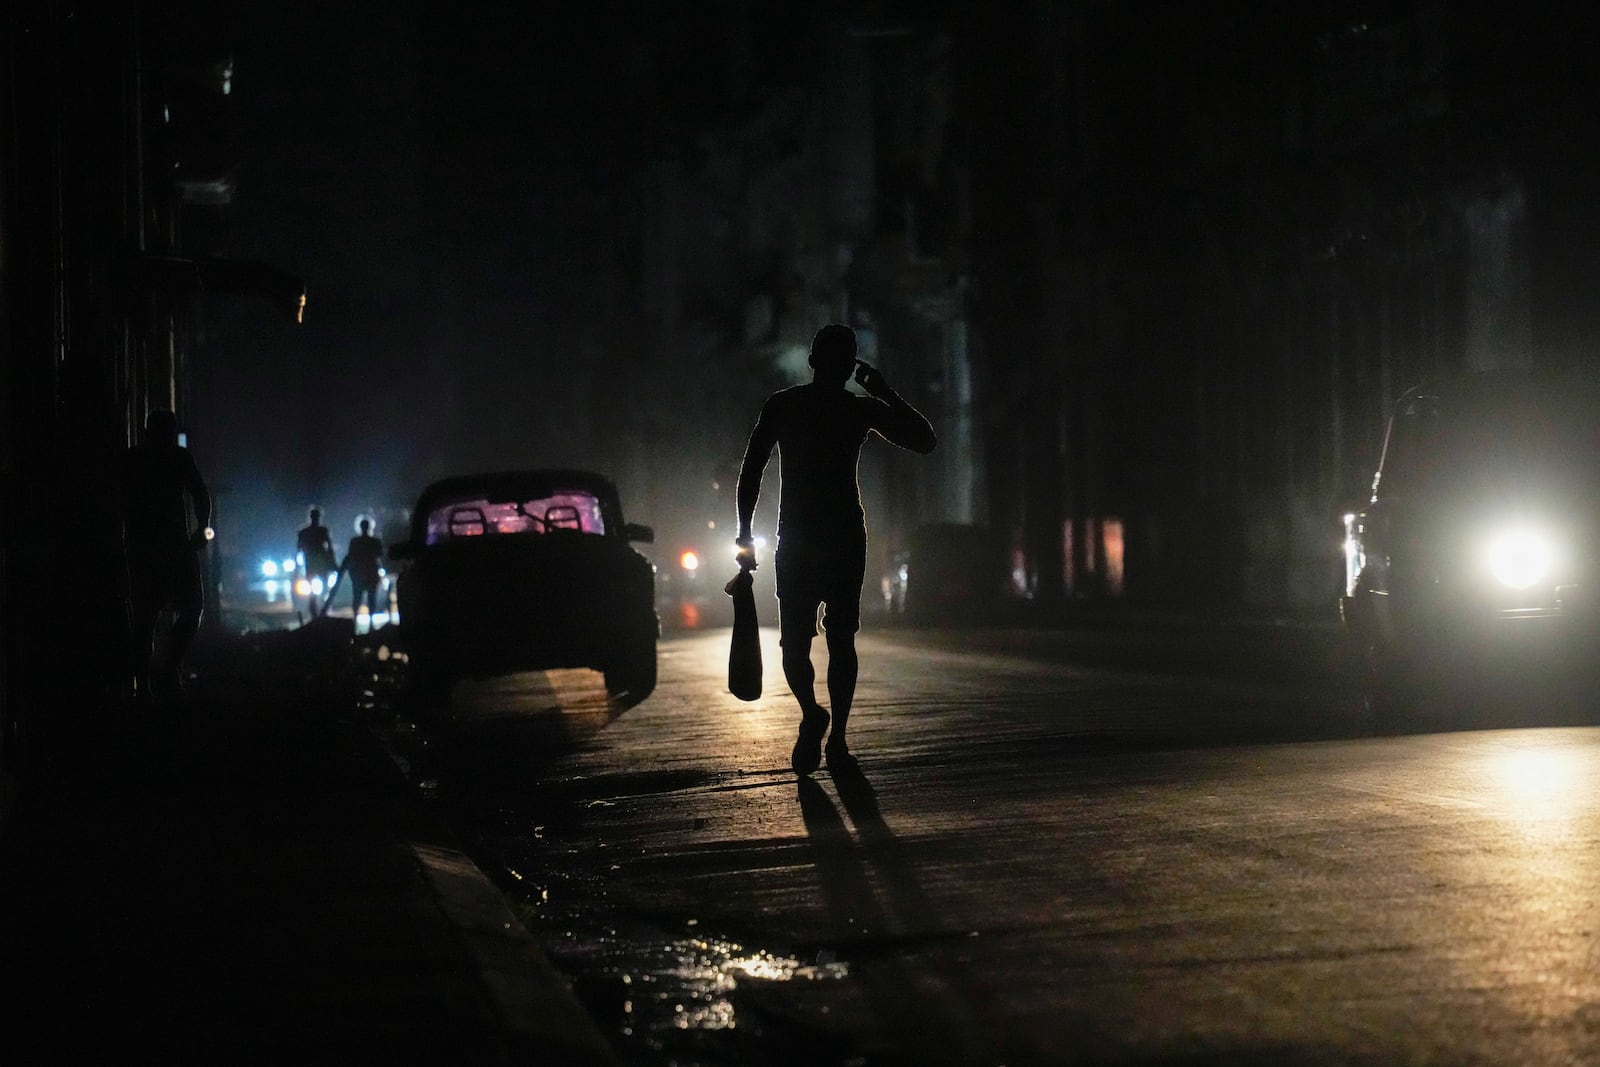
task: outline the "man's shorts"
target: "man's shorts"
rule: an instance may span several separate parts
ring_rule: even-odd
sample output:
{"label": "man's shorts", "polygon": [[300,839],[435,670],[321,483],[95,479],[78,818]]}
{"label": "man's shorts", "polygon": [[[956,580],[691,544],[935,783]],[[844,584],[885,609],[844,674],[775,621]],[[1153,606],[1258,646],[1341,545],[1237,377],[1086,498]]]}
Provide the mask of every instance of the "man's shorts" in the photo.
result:
{"label": "man's shorts", "polygon": [[776,591],[780,604],[780,644],[792,636],[806,644],[817,634],[818,607],[826,605],[821,626],[826,633],[853,634],[860,628],[860,600],[865,568],[866,544],[863,536],[804,543],[791,537],[782,538],[775,553]]}

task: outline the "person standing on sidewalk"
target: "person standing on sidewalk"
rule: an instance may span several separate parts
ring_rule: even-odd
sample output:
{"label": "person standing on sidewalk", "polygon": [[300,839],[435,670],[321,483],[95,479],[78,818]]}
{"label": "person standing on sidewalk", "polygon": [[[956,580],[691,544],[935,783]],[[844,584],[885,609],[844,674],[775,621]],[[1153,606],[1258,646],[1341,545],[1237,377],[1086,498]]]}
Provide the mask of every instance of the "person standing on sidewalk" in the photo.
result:
{"label": "person standing on sidewalk", "polygon": [[[205,599],[200,555],[211,537],[211,496],[190,451],[179,444],[176,416],[171,410],[158,409],[148,412],[143,440],[126,451],[121,479],[123,528],[130,594],[133,681],[136,699],[143,706],[151,706],[157,697],[171,700],[182,694],[182,663],[201,621]],[[157,662],[153,640],[160,612],[170,608],[176,614],[162,654]]]}
{"label": "person standing on sidewalk", "polygon": [[381,566],[383,547],[380,539],[370,533],[371,521],[365,517],[359,520],[359,533],[349,541],[347,552],[340,571],[347,575],[352,590],[352,613],[358,617],[363,596],[367,602],[369,618],[377,613],[376,600],[377,592],[381,579]]}
{"label": "person standing on sidewalk", "polygon": [[[308,584],[307,605],[308,613],[314,620],[319,614],[318,585],[313,583],[327,583],[337,571],[337,561],[329,529],[321,523],[322,513],[318,507],[311,507],[308,512],[308,524],[297,532],[297,553],[300,558],[303,577]],[[331,601],[332,589],[323,589]]]}
{"label": "person standing on sidewalk", "polygon": [[[786,682],[800,705],[802,719],[790,761],[795,772],[804,777],[820,767],[824,734],[830,770],[853,771],[857,764],[847,745],[846,729],[858,673],[855,644],[866,555],[866,527],[857,478],[859,452],[870,434],[923,455],[934,449],[937,438],[929,421],[894,391],[880,372],[857,359],[856,335],[847,325],[826,325],[814,336],[809,358],[814,380],[770,395],[747,442],[737,484],[738,547],[742,566],[755,567],[752,522],[766,465],[775,446],[779,450],[782,488],[777,531],[776,592],[779,601],[781,660]],[[824,608],[822,626],[829,653],[827,686],[833,713],[816,701],[810,643],[817,633],[819,608]],[[868,397],[846,389],[852,373]]]}

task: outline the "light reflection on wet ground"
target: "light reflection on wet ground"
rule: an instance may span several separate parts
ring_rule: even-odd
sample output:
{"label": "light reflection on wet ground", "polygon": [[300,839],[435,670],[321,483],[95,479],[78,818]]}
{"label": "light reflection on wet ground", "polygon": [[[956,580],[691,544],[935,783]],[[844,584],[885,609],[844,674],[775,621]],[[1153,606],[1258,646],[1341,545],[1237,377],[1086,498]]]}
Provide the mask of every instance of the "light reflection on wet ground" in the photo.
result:
{"label": "light reflection on wet ground", "polygon": [[[810,962],[696,931],[697,920],[682,921],[691,932],[675,935],[637,922],[626,930],[607,923],[593,903],[605,895],[600,887],[560,884],[555,896],[573,902],[564,907],[552,902],[551,890],[526,874],[513,871],[516,884],[525,887],[519,909],[522,920],[551,951],[558,964],[573,978],[578,993],[599,1024],[642,1062],[657,1062],[664,1053],[675,1063],[709,1065],[747,1062],[758,1042],[768,1040],[760,1013],[749,1010],[751,999],[778,984],[829,983],[850,979],[852,965],[825,948]],[[770,1062],[785,1062],[768,1051],[762,1057]],[[545,877],[568,881],[553,870]],[[810,1062],[829,1062],[811,1055]]]}
{"label": "light reflection on wet ground", "polygon": [[[646,1027],[657,1028],[667,1024],[676,1029],[731,1029],[738,1023],[731,998],[741,983],[839,979],[849,976],[849,964],[844,962],[808,965],[790,957],[777,956],[763,951],[751,952],[739,944],[719,939],[681,939],[651,946],[632,945],[633,951],[645,950],[640,976],[655,987],[653,999],[661,1008],[657,1019],[640,1019]],[[671,1002],[671,1016],[667,1017],[664,1009]],[[651,955],[655,961],[654,969],[649,967]]]}
{"label": "light reflection on wet ground", "polygon": [[[467,806],[481,834],[471,847],[485,869],[497,875],[523,922],[567,974],[588,1010],[629,1062],[715,1066],[752,1062],[830,1064],[849,1060],[814,1047],[773,1054],[770,1028],[756,1004],[809,985],[819,988],[851,979],[852,965],[830,948],[811,947],[804,957],[703,928],[694,917],[622,917],[607,907],[606,868],[575,863],[564,821],[596,808],[708,785],[706,773],[672,768],[608,779],[610,799],[590,796],[584,775],[557,775],[514,759],[503,766],[486,756],[483,745],[516,753],[528,739],[506,742],[507,731],[532,730],[542,736],[545,760],[577,745],[617,717],[598,675],[585,670],[533,672],[457,684],[452,702],[455,719],[471,726],[464,736],[445,738],[394,713],[406,665],[404,653],[373,637],[361,660],[352,695],[360,712],[393,722],[387,729],[390,755],[420,790],[454,808]],[[452,774],[455,760],[437,750],[470,745],[470,782]],[[550,825],[531,823],[525,815],[536,809]]]}
{"label": "light reflection on wet ground", "polygon": [[[735,1064],[1152,1062],[1599,1062],[1594,1054],[1594,782],[1600,763],[1592,710],[1465,709],[1396,736],[1376,736],[1330,686],[1079,667],[911,642],[873,647],[851,727],[866,768],[855,787],[826,771],[799,790],[785,764],[793,727],[782,690],[746,706],[721,693],[726,643],[714,637],[663,643],[662,687],[647,703],[613,716],[593,678],[560,675],[462,687],[460,709],[483,737],[446,792],[475,860],[494,876],[629,1064]],[[511,733],[516,717],[544,721],[544,733]]]}

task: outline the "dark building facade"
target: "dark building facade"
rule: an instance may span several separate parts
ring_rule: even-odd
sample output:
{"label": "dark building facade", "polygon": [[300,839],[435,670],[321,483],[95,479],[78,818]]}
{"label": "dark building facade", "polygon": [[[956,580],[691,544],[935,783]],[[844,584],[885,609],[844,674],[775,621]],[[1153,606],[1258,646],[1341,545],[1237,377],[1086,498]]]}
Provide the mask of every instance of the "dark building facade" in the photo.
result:
{"label": "dark building facade", "polygon": [[289,319],[298,318],[305,295],[294,278],[263,265],[218,259],[206,245],[232,196],[227,110],[232,74],[223,28],[208,15],[208,6],[132,1],[102,5],[44,2],[9,5],[3,18],[0,171],[0,490],[5,501],[0,532],[0,768],[9,793],[52,749],[106,707],[128,680],[126,581],[114,474],[122,450],[135,441],[147,410],[166,406],[186,418],[194,302],[201,293],[256,295],[274,300]]}
{"label": "dark building facade", "polygon": [[1573,42],[1584,38],[1570,4],[1495,13],[1435,2],[1376,5],[1202,6],[1017,3],[988,9],[960,32],[962,127],[970,153],[973,336],[993,522],[1013,532],[1031,595],[1043,603],[1110,595],[1326,614],[1336,590],[1339,515],[1363,490],[1389,401],[1418,380],[1449,371],[1584,360],[1597,311],[1583,292],[1595,258],[1590,67]]}

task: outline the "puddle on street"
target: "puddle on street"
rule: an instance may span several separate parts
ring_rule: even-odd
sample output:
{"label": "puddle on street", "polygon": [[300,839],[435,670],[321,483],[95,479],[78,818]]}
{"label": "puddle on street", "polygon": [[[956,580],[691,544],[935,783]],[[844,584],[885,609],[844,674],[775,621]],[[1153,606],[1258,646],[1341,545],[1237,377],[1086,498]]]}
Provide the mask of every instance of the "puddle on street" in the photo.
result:
{"label": "puddle on street", "polygon": [[[780,985],[835,982],[850,977],[850,964],[824,948],[811,961],[760,949],[723,937],[699,933],[697,919],[683,921],[691,932],[675,937],[650,924],[625,929],[603,916],[605,891],[598,880],[545,875],[543,889],[529,884],[542,879],[512,872],[522,892],[518,898],[523,921],[572,980],[577,993],[596,1022],[634,1062],[715,1065],[745,1062],[763,1036],[760,1017],[750,1010],[750,998],[765,992],[770,996]],[[549,886],[553,883],[567,907],[555,906]]]}
{"label": "puddle on street", "polygon": [[[509,807],[474,811],[477,862],[487,871],[501,871],[501,884],[522,920],[573,984],[580,1001],[628,1064],[673,1064],[682,1067],[724,1067],[756,1061],[824,1067],[851,1061],[835,1044],[825,1049],[792,1044],[798,1019],[784,1018],[780,1034],[764,1033],[761,1005],[827,994],[819,987],[851,977],[851,965],[823,947],[810,959],[754,947],[720,933],[703,932],[695,918],[627,917],[607,903],[607,875],[584,864],[575,850],[548,832],[549,811],[534,826],[517,795]],[[361,658],[362,671],[352,696],[361,713],[394,720],[387,732],[390,757],[425,797],[440,795],[429,736],[395,714],[404,659],[384,648]],[[642,776],[629,787],[643,793],[683,787],[680,779]],[[614,801],[561,797],[573,806],[608,806]],[[563,806],[546,795],[541,802]]]}
{"label": "puddle on street", "polygon": [[727,940],[688,938],[652,944],[609,939],[615,955],[608,967],[634,990],[623,1007],[631,1017],[623,1033],[671,1029],[726,1030],[739,1024],[733,997],[740,986],[763,982],[832,980],[848,977],[848,963],[836,961],[807,964],[793,958],[752,950]]}

